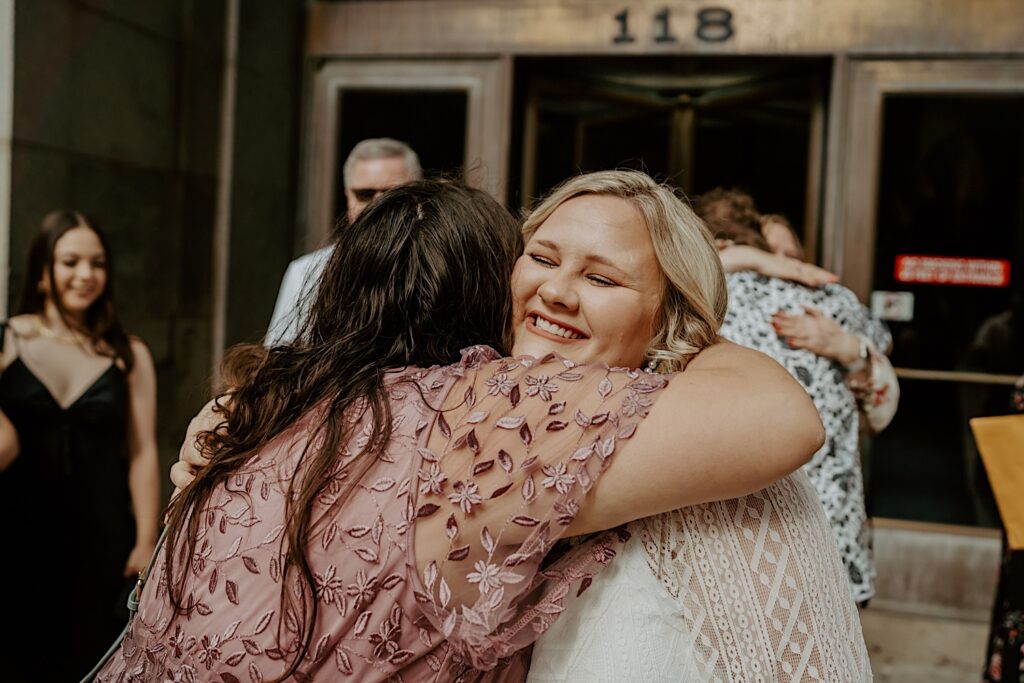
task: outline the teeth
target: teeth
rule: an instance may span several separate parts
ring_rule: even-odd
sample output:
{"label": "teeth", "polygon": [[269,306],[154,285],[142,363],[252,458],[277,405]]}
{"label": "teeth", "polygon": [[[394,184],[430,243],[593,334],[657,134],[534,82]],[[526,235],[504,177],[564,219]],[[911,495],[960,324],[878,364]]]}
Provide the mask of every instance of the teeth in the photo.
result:
{"label": "teeth", "polygon": [[566,339],[581,339],[582,336],[538,316],[534,316],[534,323],[537,327],[543,330]]}

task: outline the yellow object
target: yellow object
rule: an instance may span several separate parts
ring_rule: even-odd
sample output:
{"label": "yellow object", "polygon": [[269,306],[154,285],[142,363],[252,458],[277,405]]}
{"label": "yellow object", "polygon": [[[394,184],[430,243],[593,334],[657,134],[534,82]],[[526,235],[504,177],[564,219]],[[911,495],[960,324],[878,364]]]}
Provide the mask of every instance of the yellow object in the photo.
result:
{"label": "yellow object", "polygon": [[1007,536],[1008,544],[1011,550],[1024,550],[1024,414],[990,417],[971,418],[970,424],[982,459],[986,469]]}

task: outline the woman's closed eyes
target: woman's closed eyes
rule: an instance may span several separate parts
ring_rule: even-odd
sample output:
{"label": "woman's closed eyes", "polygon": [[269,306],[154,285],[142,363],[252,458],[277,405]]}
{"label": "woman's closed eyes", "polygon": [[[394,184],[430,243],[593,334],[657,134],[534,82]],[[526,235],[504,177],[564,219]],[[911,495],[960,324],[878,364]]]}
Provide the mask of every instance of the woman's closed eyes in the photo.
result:
{"label": "woman's closed eyes", "polygon": [[[588,281],[597,286],[608,287],[612,287],[619,286],[619,283],[606,276],[594,273],[589,273],[584,276]],[[527,254],[532,260],[540,265],[553,268],[559,264],[549,257],[534,253]]]}

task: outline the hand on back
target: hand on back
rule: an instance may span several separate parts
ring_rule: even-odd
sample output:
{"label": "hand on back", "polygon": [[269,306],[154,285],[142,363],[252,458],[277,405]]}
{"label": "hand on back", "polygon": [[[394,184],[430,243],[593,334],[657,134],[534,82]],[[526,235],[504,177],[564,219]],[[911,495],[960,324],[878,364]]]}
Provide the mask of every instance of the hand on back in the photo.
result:
{"label": "hand on back", "polygon": [[197,439],[202,432],[214,430],[224,419],[223,413],[215,409],[219,402],[221,406],[227,405],[224,397],[219,397],[208,402],[189,423],[184,440],[179,451],[179,459],[171,468],[170,477],[176,488],[172,494],[172,498],[193,481],[196,475],[208,462],[208,458],[203,455]]}
{"label": "hand on back", "polygon": [[789,346],[808,350],[816,354],[847,365],[856,360],[860,353],[860,342],[858,338],[845,332],[835,320],[810,306],[804,306],[805,311],[804,315],[779,312],[774,316],[772,323],[776,332],[783,337]]}

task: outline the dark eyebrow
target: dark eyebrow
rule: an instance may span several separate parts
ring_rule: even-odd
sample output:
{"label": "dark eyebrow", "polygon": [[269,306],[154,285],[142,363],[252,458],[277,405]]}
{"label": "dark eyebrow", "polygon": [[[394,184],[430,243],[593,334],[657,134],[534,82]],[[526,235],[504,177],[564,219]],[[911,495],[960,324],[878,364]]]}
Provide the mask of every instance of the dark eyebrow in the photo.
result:
{"label": "dark eyebrow", "polygon": [[92,255],[88,255],[75,251],[67,250],[69,251],[59,251],[55,252],[54,257],[55,259],[68,258],[90,258],[88,259],[106,258],[105,252],[100,252]]}
{"label": "dark eyebrow", "polygon": [[[602,256],[594,254],[586,254],[584,258],[587,261],[604,265],[611,268],[624,275],[626,274],[620,267],[608,259]],[[536,240],[536,243],[542,246],[546,247],[555,251],[559,251],[557,245],[547,240]]]}

